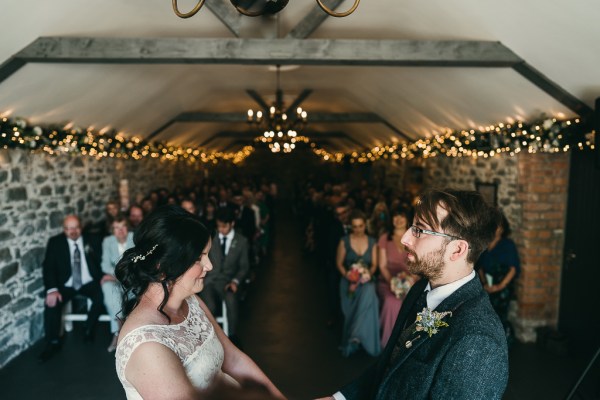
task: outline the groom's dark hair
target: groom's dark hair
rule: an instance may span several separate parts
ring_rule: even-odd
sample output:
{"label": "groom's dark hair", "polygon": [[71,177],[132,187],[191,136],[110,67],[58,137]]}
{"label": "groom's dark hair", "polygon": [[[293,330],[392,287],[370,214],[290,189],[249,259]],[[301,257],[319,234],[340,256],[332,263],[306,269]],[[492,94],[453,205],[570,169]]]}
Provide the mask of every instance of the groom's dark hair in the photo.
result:
{"label": "groom's dark hair", "polygon": [[[469,243],[469,252],[467,256],[467,262],[474,264],[493,239],[501,220],[501,213],[494,207],[490,206],[479,192],[473,191],[462,191],[451,189],[438,190],[433,188],[421,195],[415,207],[415,218],[421,219],[434,229],[465,240]],[[449,214],[439,222],[437,215],[437,206],[441,206]]]}

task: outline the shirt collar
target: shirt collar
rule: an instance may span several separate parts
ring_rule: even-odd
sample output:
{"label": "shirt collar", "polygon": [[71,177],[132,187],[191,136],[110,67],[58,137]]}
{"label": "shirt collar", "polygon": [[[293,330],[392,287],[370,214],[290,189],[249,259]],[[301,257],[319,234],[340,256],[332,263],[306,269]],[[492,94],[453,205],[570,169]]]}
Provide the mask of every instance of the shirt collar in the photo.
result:
{"label": "shirt collar", "polygon": [[219,240],[222,240],[224,236],[225,237],[227,238],[229,242],[233,239],[234,235],[234,229],[230,229],[232,230],[226,235],[221,235],[223,234],[219,233]]}
{"label": "shirt collar", "polygon": [[434,310],[443,301],[462,286],[467,283],[475,277],[475,271],[472,271],[470,274],[458,280],[448,284],[440,286],[432,290],[430,283],[429,282],[424,290],[429,291],[427,294],[427,305],[429,309]]}
{"label": "shirt collar", "polygon": [[77,240],[73,240],[69,238],[67,238],[70,247],[72,247],[76,244],[77,244],[81,251],[83,248],[83,240],[81,235]]}

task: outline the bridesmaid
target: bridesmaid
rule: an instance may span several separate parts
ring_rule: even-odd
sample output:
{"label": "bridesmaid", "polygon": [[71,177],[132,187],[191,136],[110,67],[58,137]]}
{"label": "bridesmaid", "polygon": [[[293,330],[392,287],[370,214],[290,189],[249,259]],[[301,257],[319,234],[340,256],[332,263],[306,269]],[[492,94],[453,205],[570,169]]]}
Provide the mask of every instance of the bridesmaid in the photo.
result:
{"label": "bridesmaid", "polygon": [[[338,246],[336,264],[341,275],[340,292],[342,312],[344,316],[341,351],[344,356],[349,356],[361,347],[371,356],[377,356],[381,350],[378,323],[378,310],[379,306],[374,283],[371,278],[377,269],[377,250],[375,239],[366,234],[366,218],[362,212],[356,211],[351,214],[350,219],[352,230],[350,234],[343,237]],[[352,276],[351,269],[354,264],[361,264],[368,272],[363,278],[361,283],[356,283]]]}
{"label": "bridesmaid", "polygon": [[380,275],[377,286],[377,291],[382,304],[380,315],[381,337],[381,346],[385,347],[391,334],[398,314],[406,293],[398,299],[391,289],[391,281],[393,277],[401,273],[412,284],[419,278],[415,275],[408,274],[406,262],[408,254],[401,243],[401,239],[408,228],[408,221],[410,221],[409,211],[399,207],[392,211],[392,225],[387,232],[380,237],[378,242]]}

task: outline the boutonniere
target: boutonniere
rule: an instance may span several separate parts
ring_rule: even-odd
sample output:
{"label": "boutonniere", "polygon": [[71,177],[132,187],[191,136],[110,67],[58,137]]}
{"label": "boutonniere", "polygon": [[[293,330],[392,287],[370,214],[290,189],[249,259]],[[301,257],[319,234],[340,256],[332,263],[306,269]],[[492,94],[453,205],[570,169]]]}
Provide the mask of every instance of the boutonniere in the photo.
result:
{"label": "boutonniere", "polygon": [[86,253],[90,253],[92,250],[91,246],[88,244],[87,243],[84,247],[84,252]]}
{"label": "boutonniere", "polygon": [[[446,316],[452,316],[452,312],[450,311],[441,312],[433,311],[428,308],[423,308],[422,312],[418,313],[415,323],[414,333],[421,332],[427,333],[430,338],[435,334],[437,334],[441,328],[448,327],[448,323],[442,320]],[[422,336],[419,335],[405,343],[405,348],[410,348],[414,342]]]}

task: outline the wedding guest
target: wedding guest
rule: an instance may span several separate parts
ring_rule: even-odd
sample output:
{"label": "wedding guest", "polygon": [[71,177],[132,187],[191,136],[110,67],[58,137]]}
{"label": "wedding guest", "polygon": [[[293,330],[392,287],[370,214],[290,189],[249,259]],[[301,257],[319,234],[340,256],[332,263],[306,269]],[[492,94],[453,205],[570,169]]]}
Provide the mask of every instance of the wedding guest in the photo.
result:
{"label": "wedding guest", "polygon": [[90,236],[82,236],[81,223],[79,218],[74,215],[69,215],[63,219],[63,233],[50,238],[46,248],[46,252],[42,265],[42,271],[45,289],[44,325],[46,345],[43,351],[39,356],[39,360],[43,362],[54,356],[61,348],[60,337],[59,337],[62,324],[62,307],[76,295],[81,295],[91,299],[92,303],[85,326],[85,340],[90,342],[93,338],[93,331],[97,321],[103,309],[103,300],[100,282],[103,276],[100,266],[100,253],[97,240]]}
{"label": "wedding guest", "polygon": [[[408,254],[401,242],[403,236],[408,228],[408,224],[411,219],[408,211],[401,208],[397,208],[391,212],[392,220],[392,225],[386,234],[381,235],[378,242],[379,256],[379,268],[380,274],[377,285],[377,291],[381,300],[380,322],[381,326],[381,346],[385,347],[391,334],[397,317],[404,299],[410,288],[418,278],[418,276],[410,274],[407,269],[407,258]],[[392,281],[399,283],[395,293],[391,287]]]}
{"label": "wedding guest", "polygon": [[367,224],[367,232],[372,236],[378,238],[385,233],[388,227],[389,223],[389,211],[387,206],[384,201],[379,201],[374,207],[370,218]]}
{"label": "wedding guest", "polygon": [[360,400],[365,399],[389,400],[403,398],[418,399],[501,399],[508,381],[508,350],[501,323],[473,269],[474,264],[493,238],[499,219],[498,211],[488,205],[479,192],[446,189],[429,191],[423,194],[415,207],[415,216],[412,227],[403,235],[402,242],[407,249],[409,271],[424,278],[414,284],[406,297],[390,339],[381,356],[365,373],[335,394],[334,399]]}
{"label": "wedding guest", "polygon": [[121,323],[118,316],[122,307],[121,303],[123,292],[120,284],[115,277],[115,267],[125,250],[133,247],[133,233],[128,231],[127,220],[122,216],[116,218],[113,222],[111,228],[112,234],[104,239],[102,245],[102,255],[101,266],[104,273],[101,283],[105,306],[111,319],[110,324],[111,333],[113,334],[112,340],[107,350],[111,352],[115,351]]}
{"label": "wedding guest", "polygon": [[135,232],[142,221],[144,217],[144,215],[143,211],[141,207],[137,205],[132,205],[129,210],[128,216],[128,220],[130,229],[131,232],[135,233]]}
{"label": "wedding guest", "polygon": [[111,225],[114,220],[120,215],[119,205],[117,201],[113,200],[109,200],[105,206],[105,213],[104,218],[96,223],[91,224],[85,227],[84,232],[88,235],[92,235],[102,239],[110,234]]}
{"label": "wedding guest", "polygon": [[[150,214],[155,208],[156,207],[151,197],[147,197],[142,200],[140,205],[143,211],[143,214],[146,215]],[[158,199],[158,194],[154,192],[153,193],[157,199]]]}
{"label": "wedding guest", "polygon": [[183,209],[189,212],[194,215],[198,215],[198,210],[195,203],[189,198],[184,198],[181,202],[180,204]]}
{"label": "wedding guest", "polygon": [[260,212],[260,230],[261,234],[257,241],[260,253],[262,256],[266,255],[270,243],[271,237],[271,210],[265,200],[265,195],[263,191],[259,190],[256,193],[256,204],[259,208]]}
{"label": "wedding guest", "polygon": [[374,284],[372,277],[377,267],[377,250],[375,239],[366,234],[366,219],[363,213],[355,210],[349,217],[352,231],[349,235],[344,236],[338,245],[336,262],[337,268],[342,277],[340,283],[340,291],[341,309],[344,316],[341,350],[344,356],[348,356],[355,352],[361,347],[371,356],[377,356],[381,349],[380,342],[378,310],[379,306]]}
{"label": "wedding guest", "polygon": [[229,325],[229,335],[235,344],[238,340],[237,335],[237,326],[239,317],[240,285],[244,283],[249,271],[249,249],[247,240],[235,227],[234,215],[229,208],[220,208],[216,213],[217,233],[213,238],[211,250],[209,254],[210,261],[214,267],[212,273],[206,278],[203,292],[199,295],[205,302],[209,310],[214,314],[221,308],[222,301],[225,301],[227,309],[227,317]]}
{"label": "wedding guest", "polygon": [[249,383],[266,387],[271,395],[280,398],[284,397],[252,360],[233,345],[223,332],[206,306],[195,294],[203,289],[206,276],[213,268],[208,255],[212,247],[209,232],[202,224],[199,218],[178,207],[164,206],[145,218],[134,237],[135,247],[126,251],[116,267],[116,276],[125,288],[123,313],[126,319],[120,333],[116,356],[116,370],[128,399],[152,398],[157,399],[179,399],[206,398],[202,391],[211,385],[224,385],[226,391],[234,391],[238,388]]}
{"label": "wedding guest", "polygon": [[235,223],[236,227],[248,241],[250,246],[252,246],[256,232],[256,224],[254,211],[245,204],[244,197],[241,192],[235,192],[232,197],[232,203],[236,205],[235,216]]}
{"label": "wedding guest", "polygon": [[201,219],[202,222],[207,228],[211,234],[211,238],[215,234],[216,230],[216,217],[215,219],[216,211],[216,203],[212,200],[206,200],[204,210]]}
{"label": "wedding guest", "polygon": [[498,315],[504,327],[509,345],[514,340],[512,327],[508,319],[508,314],[509,304],[514,295],[514,283],[520,272],[520,262],[518,252],[515,243],[508,237],[511,232],[510,226],[506,217],[502,215],[501,223],[497,229],[494,238],[487,248],[481,255],[476,265],[478,269],[480,279],[489,295],[491,304]]}

